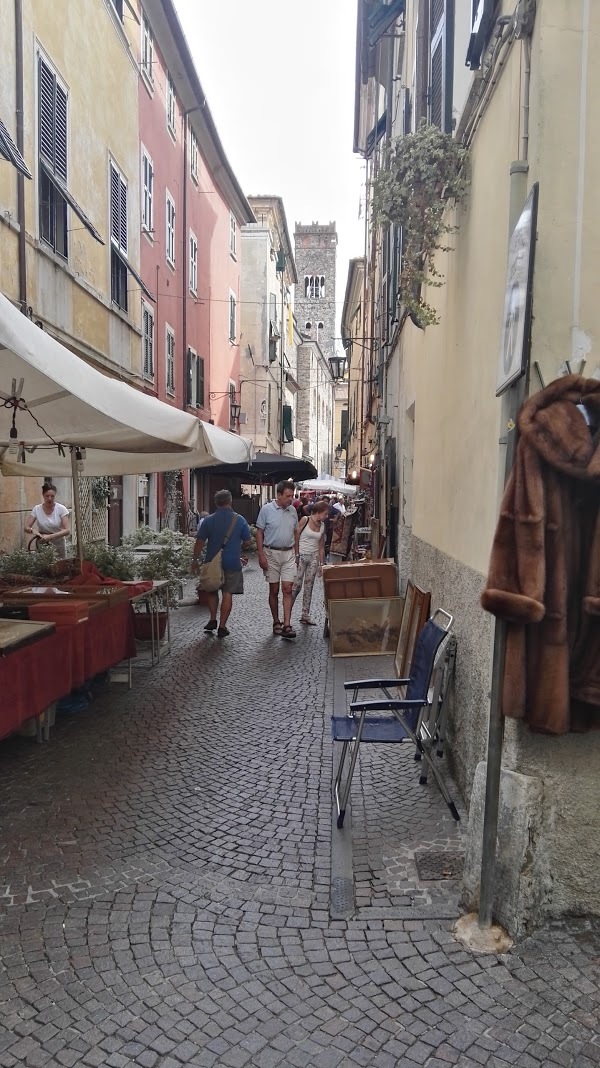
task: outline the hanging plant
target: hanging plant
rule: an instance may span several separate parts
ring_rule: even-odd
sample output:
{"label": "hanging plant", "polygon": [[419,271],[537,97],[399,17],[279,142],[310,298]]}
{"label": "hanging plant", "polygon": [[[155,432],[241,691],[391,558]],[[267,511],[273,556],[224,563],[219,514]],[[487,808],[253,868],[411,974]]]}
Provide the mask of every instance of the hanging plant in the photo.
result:
{"label": "hanging plant", "polygon": [[373,183],[373,208],[375,222],[380,225],[395,225],[402,230],[402,259],[399,283],[399,299],[403,309],[402,321],[409,317],[421,328],[439,323],[439,317],[434,307],[422,298],[422,286],[442,287],[444,279],[434,264],[437,251],[452,251],[442,238],[458,231],[458,227],[447,222],[446,215],[449,202],[460,203],[466,196],[469,186],[467,151],[454,138],[423,120],[416,131],[393,141],[382,168]]}
{"label": "hanging plant", "polygon": [[93,510],[98,511],[108,509],[112,492],[111,488],[112,484],[112,480],[110,476],[92,476],[91,481],[91,493]]}

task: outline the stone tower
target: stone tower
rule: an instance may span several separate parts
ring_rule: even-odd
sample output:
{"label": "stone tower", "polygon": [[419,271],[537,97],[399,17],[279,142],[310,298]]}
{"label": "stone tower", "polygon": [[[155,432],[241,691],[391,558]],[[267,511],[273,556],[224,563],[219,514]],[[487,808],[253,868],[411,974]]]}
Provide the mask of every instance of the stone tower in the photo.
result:
{"label": "stone tower", "polygon": [[312,340],[317,340],[327,360],[335,353],[336,306],[335,299],[337,234],[335,221],[328,224],[313,223],[307,226],[296,222],[295,231],[295,256],[298,279],[295,296],[295,313],[300,332]]}

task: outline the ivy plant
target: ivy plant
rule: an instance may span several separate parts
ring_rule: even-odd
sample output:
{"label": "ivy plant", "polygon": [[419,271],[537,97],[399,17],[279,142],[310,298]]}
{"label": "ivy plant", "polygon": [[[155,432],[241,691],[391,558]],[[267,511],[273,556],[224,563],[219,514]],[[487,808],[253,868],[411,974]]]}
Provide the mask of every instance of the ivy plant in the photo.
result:
{"label": "ivy plant", "polygon": [[435,266],[436,252],[451,250],[443,238],[458,231],[458,227],[448,222],[447,211],[449,202],[461,203],[469,190],[468,153],[453,137],[422,120],[417,130],[392,141],[380,171],[373,181],[372,201],[375,222],[381,226],[394,225],[402,230],[402,258],[399,282],[399,298],[402,308],[402,322],[408,317],[420,328],[439,323],[436,309],[422,297],[423,286],[441,287],[445,280]]}

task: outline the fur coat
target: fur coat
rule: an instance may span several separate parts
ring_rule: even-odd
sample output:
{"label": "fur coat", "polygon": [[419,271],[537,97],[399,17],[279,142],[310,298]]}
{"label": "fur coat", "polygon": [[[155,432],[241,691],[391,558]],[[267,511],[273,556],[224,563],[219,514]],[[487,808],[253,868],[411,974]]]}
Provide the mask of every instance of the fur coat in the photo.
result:
{"label": "fur coat", "polygon": [[502,705],[503,715],[525,719],[531,728],[556,734],[600,725],[600,429],[592,430],[577,405],[583,401],[593,426],[600,427],[600,381],[571,375],[556,380],[526,401],[518,417],[519,434],[515,463],[504,494],[492,550],[487,583],[481,599],[484,609],[507,622],[506,653]]}

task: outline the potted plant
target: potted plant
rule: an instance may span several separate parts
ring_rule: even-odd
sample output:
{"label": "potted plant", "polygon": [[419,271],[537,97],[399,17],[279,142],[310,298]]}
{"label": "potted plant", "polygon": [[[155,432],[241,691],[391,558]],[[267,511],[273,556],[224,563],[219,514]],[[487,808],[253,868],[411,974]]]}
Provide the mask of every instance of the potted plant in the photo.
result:
{"label": "potted plant", "polygon": [[[166,529],[148,540],[156,546],[136,562],[136,578],[145,581],[167,581],[168,585],[158,599],[158,617],[153,623],[158,626],[159,638],[164,636],[167,620],[166,607],[178,607],[179,595],[183,579],[190,573],[194,539]],[[150,606],[146,603],[141,611],[136,612],[134,622],[137,638],[149,640],[151,633]],[[148,542],[137,542],[143,544]]]}

